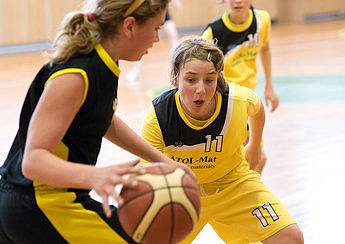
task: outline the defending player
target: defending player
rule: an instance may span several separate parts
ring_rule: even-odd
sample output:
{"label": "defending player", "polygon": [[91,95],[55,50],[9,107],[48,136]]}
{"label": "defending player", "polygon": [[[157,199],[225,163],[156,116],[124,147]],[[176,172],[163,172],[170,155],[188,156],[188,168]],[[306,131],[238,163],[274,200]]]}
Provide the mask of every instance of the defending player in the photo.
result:
{"label": "defending player", "polygon": [[[163,93],[153,101],[143,122],[142,133],[144,138],[155,147],[174,160],[190,167],[196,175],[202,196],[201,203],[201,217],[194,231],[186,238],[185,243],[190,243],[197,235],[206,223],[210,223],[219,236],[227,243],[245,243],[259,241],[266,243],[303,243],[303,235],[295,222],[281,203],[263,184],[258,173],[249,169],[249,165],[257,164],[261,154],[260,144],[265,118],[264,109],[257,95],[251,89],[231,83],[227,85],[222,75],[223,67],[223,54],[215,45],[199,37],[185,40],[180,43],[173,52],[170,77],[172,83],[176,88]],[[250,141],[245,152],[243,143],[246,138],[246,128],[248,117],[251,125]]]}

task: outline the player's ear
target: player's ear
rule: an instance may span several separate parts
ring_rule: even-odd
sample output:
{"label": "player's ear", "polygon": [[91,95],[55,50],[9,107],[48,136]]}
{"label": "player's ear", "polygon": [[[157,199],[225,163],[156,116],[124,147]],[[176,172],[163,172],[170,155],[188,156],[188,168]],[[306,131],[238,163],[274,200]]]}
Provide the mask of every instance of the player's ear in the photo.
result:
{"label": "player's ear", "polygon": [[176,74],[173,79],[172,81],[172,85],[175,87],[178,87],[178,74]]}
{"label": "player's ear", "polygon": [[130,17],[126,17],[123,21],[122,29],[123,29],[124,34],[128,37],[132,37],[134,28],[135,26],[136,21],[134,17],[132,16],[128,16]]}
{"label": "player's ear", "polygon": [[178,78],[178,74],[177,74],[174,72],[175,73],[173,77],[171,78],[170,82],[173,87],[177,87],[178,85],[177,86]]}
{"label": "player's ear", "polygon": [[172,84],[176,87],[178,87],[178,79],[176,77],[174,80],[174,84]]}

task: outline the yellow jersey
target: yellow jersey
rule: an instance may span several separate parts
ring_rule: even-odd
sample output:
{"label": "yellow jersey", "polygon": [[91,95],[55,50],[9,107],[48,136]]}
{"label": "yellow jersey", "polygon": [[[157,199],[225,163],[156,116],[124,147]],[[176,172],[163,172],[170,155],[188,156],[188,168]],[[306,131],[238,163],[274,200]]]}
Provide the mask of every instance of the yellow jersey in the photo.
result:
{"label": "yellow jersey", "polygon": [[198,183],[203,184],[212,182],[226,175],[234,168],[245,160],[243,142],[245,141],[247,133],[247,122],[248,116],[254,116],[260,109],[261,104],[258,95],[248,88],[231,83],[228,87],[226,94],[216,93],[217,103],[214,114],[207,120],[203,121],[197,120],[191,117],[183,110],[180,100],[180,93],[176,88],[163,93],[153,101],[143,121],[142,130],[142,135],[149,143],[174,160],[184,164],[191,168],[198,178]]}
{"label": "yellow jersey", "polygon": [[224,76],[227,81],[239,84],[247,87],[251,89],[255,89],[257,84],[257,80],[256,76],[257,72],[256,62],[256,58],[262,47],[268,42],[270,31],[270,16],[267,11],[252,9],[251,7],[248,20],[244,24],[237,25],[231,22],[229,17],[229,13],[225,12],[222,17],[209,24],[206,28],[202,35],[202,37],[208,40],[215,40],[217,44],[222,50],[225,56],[224,63]]}

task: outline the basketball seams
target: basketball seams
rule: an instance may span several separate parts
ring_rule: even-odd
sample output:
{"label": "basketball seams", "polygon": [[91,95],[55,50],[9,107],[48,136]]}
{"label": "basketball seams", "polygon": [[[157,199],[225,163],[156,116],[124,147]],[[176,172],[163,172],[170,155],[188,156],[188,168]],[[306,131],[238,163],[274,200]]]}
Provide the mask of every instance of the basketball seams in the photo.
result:
{"label": "basketball seams", "polygon": [[[132,201],[149,193],[152,193],[153,194],[155,190],[152,187],[148,182],[144,181],[142,181],[138,180],[138,185],[142,183],[148,186],[149,190],[145,191],[141,193],[137,194],[134,196],[130,198],[125,199],[125,202],[120,206],[118,208],[119,211]],[[122,192],[121,192],[120,195],[124,193]],[[152,205],[152,201],[153,201],[152,199],[151,203]]]}
{"label": "basketball seams", "polygon": [[[171,219],[171,226],[169,236],[169,243],[172,243],[172,238],[173,238],[172,234],[174,233],[175,219],[174,207],[171,205],[172,201],[172,198],[171,187],[167,178],[166,174],[164,174],[164,179],[166,183],[166,186],[168,190],[170,200],[169,205],[170,203]],[[159,169],[163,172],[161,165],[159,165]],[[182,186],[182,181],[181,184]]]}
{"label": "basketball seams", "polygon": [[[146,181],[138,179],[136,179],[138,182],[146,184],[150,189],[150,190],[143,192],[134,196],[134,197],[126,199],[126,202],[118,208],[120,209],[126,205],[128,203],[134,200],[139,197],[148,193],[153,193],[154,195],[154,191],[157,191],[165,189],[168,187],[169,189],[169,194],[170,192],[170,188],[180,188],[193,189],[193,193],[194,192],[199,194],[199,191],[197,187],[193,187],[192,185],[185,184],[187,185],[182,184],[182,181],[181,184],[174,186],[170,186],[166,176],[171,174],[175,171],[168,172],[164,172],[162,169],[161,165],[157,165],[158,167],[161,171],[160,173],[164,176],[165,184],[166,182],[165,186],[160,187],[155,189],[153,189],[151,185]],[[156,176],[160,174],[156,173],[153,173],[147,172],[149,173],[145,173],[145,175],[149,175]],[[182,177],[182,179],[187,176],[190,177],[190,176],[186,171],[185,173]],[[171,193],[169,196],[171,197]]]}
{"label": "basketball seams", "polygon": [[[178,202],[174,202],[174,204],[181,206],[187,214],[189,220],[192,226],[193,229],[194,227],[194,225],[192,217],[189,212],[187,208],[182,204]],[[195,207],[193,203],[192,203],[194,207]],[[197,212],[196,208],[195,211]]]}
{"label": "basketball seams", "polygon": [[[190,188],[193,192],[198,194],[199,196],[199,189],[194,187],[188,187],[188,185],[186,185],[182,184],[184,185],[183,189],[185,194],[188,195],[186,192],[186,190],[190,190]],[[200,212],[198,213],[197,209],[199,209],[195,202],[190,200],[189,198],[189,200],[193,206],[195,210],[199,215],[200,213]],[[182,179],[182,183],[183,182],[183,178],[187,175],[185,174]],[[191,218],[193,218],[190,215],[188,216]],[[193,223],[193,220],[192,221]]]}
{"label": "basketball seams", "polygon": [[[142,238],[142,240],[144,240],[146,236],[146,234],[147,234],[154,223],[154,221],[157,215],[158,217],[159,215],[164,209],[166,207],[172,208],[171,203],[170,201],[169,203],[167,203],[163,205],[159,208],[159,210],[156,214],[155,218],[153,219],[152,220],[145,232]],[[170,232],[169,243],[171,243],[171,236],[173,235],[170,235],[174,232]],[[172,214],[172,218],[174,217]],[[146,215],[147,210],[145,213]]]}
{"label": "basketball seams", "polygon": [[[175,209],[175,205],[181,206],[183,210],[187,213],[189,213],[187,209],[184,206],[184,205],[178,202],[171,202],[166,204],[165,204],[161,206],[161,207],[157,213],[156,215],[158,216],[164,209],[165,207],[169,207],[171,209]],[[145,233],[143,236],[142,240],[144,240],[146,235],[149,231],[151,226],[154,224],[154,219],[150,224]],[[169,244],[173,243],[173,233],[175,232],[170,232],[169,242],[168,242]],[[193,229],[193,220],[190,215],[191,214],[187,214],[189,220]],[[171,216],[172,218],[171,224],[172,228],[172,230],[175,225],[174,221],[172,221],[176,218],[174,218],[175,214]],[[171,212],[174,213],[174,211]]]}
{"label": "basketball seams", "polygon": [[[152,188],[148,191],[138,194],[131,198],[126,199],[125,203],[118,207],[119,210],[124,207],[129,203],[134,200],[140,197],[149,193],[153,193],[155,191],[163,190],[167,188],[165,187],[161,187],[154,190]],[[200,192],[195,188],[196,187],[186,185],[188,186],[174,186],[170,187],[171,189],[176,188],[184,188],[192,191],[196,193]]]}
{"label": "basketball seams", "polygon": [[[157,238],[166,243],[170,243],[181,240],[185,234],[188,228],[193,228],[197,221],[199,216],[200,205],[197,203],[200,199],[199,193],[199,189],[195,180],[184,170],[176,166],[163,163],[154,163],[148,167],[145,174],[134,175],[133,178],[137,180],[139,184],[137,188],[123,188],[122,194],[124,198],[124,203],[118,208],[120,220],[125,217],[128,221],[124,223],[129,234],[136,242],[150,243]],[[179,227],[182,222],[187,225],[181,229]]]}

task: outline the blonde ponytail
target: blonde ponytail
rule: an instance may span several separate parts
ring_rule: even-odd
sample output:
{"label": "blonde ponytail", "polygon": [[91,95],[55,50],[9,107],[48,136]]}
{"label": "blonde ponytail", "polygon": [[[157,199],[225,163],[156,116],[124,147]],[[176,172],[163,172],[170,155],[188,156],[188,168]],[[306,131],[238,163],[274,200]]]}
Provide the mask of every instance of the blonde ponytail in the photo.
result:
{"label": "blonde ponytail", "polygon": [[[136,18],[139,24],[143,23],[148,19],[155,16],[158,12],[166,9],[170,0],[149,0],[141,1],[141,4],[129,13],[127,11],[136,0],[86,0],[83,9],[87,14],[83,12],[74,12],[67,14],[61,24],[60,29],[54,41],[51,50],[47,51],[48,61],[50,64],[57,63],[64,63],[77,53],[86,54],[92,51],[97,43],[101,41],[101,39],[116,34],[119,24],[126,18],[125,13]],[[92,13],[92,18],[88,17]]]}
{"label": "blonde ponytail", "polygon": [[100,37],[97,33],[100,31],[98,26],[95,21],[90,22],[87,17],[87,15],[81,12],[72,12],[65,16],[64,20],[62,22],[60,31],[58,32],[52,48],[52,52],[48,54],[50,59],[49,62],[52,63],[64,63],[69,59],[76,53],[80,53],[85,54],[90,52],[93,50],[96,43]]}

